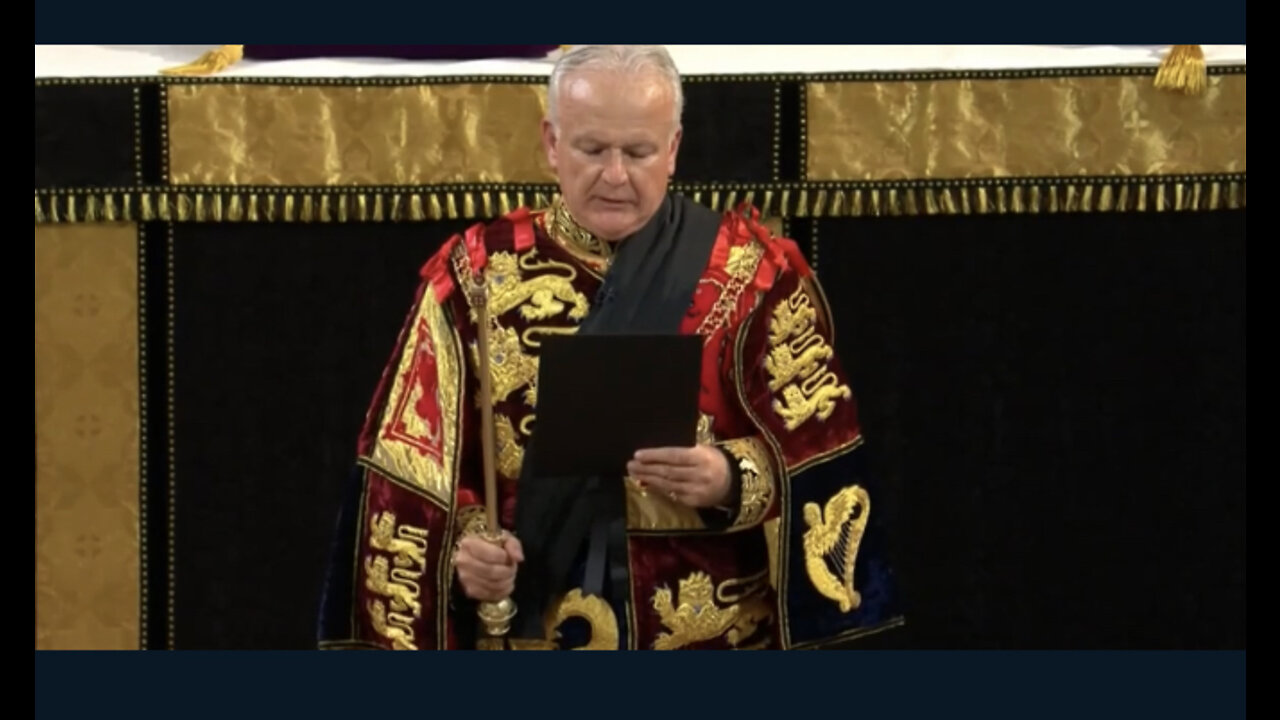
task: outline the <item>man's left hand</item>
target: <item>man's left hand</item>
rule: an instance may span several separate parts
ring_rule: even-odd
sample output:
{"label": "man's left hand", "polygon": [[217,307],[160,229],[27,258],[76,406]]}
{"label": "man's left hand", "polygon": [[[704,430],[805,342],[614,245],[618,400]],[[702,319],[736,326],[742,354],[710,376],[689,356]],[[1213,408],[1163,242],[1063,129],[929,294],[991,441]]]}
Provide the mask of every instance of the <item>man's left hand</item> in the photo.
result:
{"label": "man's left hand", "polygon": [[689,448],[658,448],[638,451],[627,467],[630,477],[648,489],[664,494],[676,502],[695,508],[708,508],[722,505],[731,491],[730,468],[722,452],[708,444]]}

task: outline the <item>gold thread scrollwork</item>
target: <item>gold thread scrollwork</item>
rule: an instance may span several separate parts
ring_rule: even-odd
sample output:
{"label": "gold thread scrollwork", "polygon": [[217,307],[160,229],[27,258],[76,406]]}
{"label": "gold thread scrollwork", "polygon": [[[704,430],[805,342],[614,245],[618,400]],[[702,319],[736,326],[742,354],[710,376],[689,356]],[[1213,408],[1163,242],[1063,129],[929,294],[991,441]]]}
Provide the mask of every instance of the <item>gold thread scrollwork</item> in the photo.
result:
{"label": "gold thread scrollwork", "polygon": [[769,333],[770,352],[765,361],[765,370],[770,376],[769,389],[776,392],[782,388],[782,400],[775,399],[773,409],[783,419],[786,430],[793,430],[816,415],[821,422],[827,420],[834,411],[837,400],[852,398],[852,392],[829,368],[828,363],[835,353],[817,329],[817,313],[806,290],[801,286],[783,303],[776,308],[770,322]]}
{"label": "gold thread scrollwork", "polygon": [[369,599],[367,606],[374,631],[390,641],[394,649],[416,649],[413,621],[422,617],[420,581],[426,570],[426,553],[428,545],[428,533],[426,529],[404,524],[397,524],[395,515],[387,510],[373,516],[370,525],[369,546],[381,552],[367,555],[364,562],[365,588],[381,597]]}
{"label": "gold thread scrollwork", "polygon": [[600,271],[607,270],[612,260],[612,248],[608,243],[599,239],[576,222],[567,209],[561,199],[557,198],[544,215],[544,224],[549,236],[572,254]]}
{"label": "gold thread scrollwork", "polygon": [[478,534],[484,531],[486,520],[486,511],[484,505],[468,505],[459,509],[455,518],[456,533],[459,537],[470,534]]}
{"label": "gold thread scrollwork", "polygon": [[802,510],[807,527],[803,539],[806,571],[815,588],[825,597],[837,603],[841,612],[847,613],[861,606],[861,594],[853,587],[857,555],[868,520],[870,508],[869,494],[860,486],[854,485],[843,488],[827,501],[824,508],[813,502],[806,503]]}
{"label": "gold thread scrollwork", "polygon": [[558,643],[562,640],[559,628],[564,622],[572,618],[578,618],[586,621],[590,628],[590,640],[576,650],[619,650],[620,632],[617,617],[610,605],[603,599],[594,595],[583,595],[580,589],[575,588],[562,597],[547,613],[545,620],[546,640]]}
{"label": "gold thread scrollwork", "polygon": [[[708,574],[697,571],[680,580],[676,597],[667,586],[659,587],[652,598],[652,606],[669,632],[659,633],[653,644],[654,650],[672,650],[711,640],[724,636],[731,646],[737,647],[757,633],[759,626],[773,616],[764,589],[766,573],[744,580],[737,579],[726,581],[716,588]],[[730,595],[730,588],[746,587],[736,595]]]}

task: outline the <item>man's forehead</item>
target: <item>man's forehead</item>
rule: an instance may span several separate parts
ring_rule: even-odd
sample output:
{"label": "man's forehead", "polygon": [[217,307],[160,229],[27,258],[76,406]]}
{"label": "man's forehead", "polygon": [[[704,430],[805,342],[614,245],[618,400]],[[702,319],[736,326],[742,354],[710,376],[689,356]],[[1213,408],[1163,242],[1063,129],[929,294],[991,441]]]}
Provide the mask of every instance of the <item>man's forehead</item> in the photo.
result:
{"label": "man's forehead", "polygon": [[569,73],[562,80],[560,99],[562,103],[583,103],[592,105],[622,103],[636,105],[655,105],[673,102],[671,88],[663,76],[655,71],[634,71],[628,72],[604,69],[584,68]]}

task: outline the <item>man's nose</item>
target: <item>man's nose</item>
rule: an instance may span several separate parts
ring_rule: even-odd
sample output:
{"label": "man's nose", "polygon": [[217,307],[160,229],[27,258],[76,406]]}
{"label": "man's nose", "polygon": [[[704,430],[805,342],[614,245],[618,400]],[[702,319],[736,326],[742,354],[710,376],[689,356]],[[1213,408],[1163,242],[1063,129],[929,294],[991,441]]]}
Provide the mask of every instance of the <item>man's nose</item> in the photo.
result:
{"label": "man's nose", "polygon": [[618,185],[626,183],[627,175],[621,152],[613,151],[608,154],[603,174],[603,178],[608,184]]}

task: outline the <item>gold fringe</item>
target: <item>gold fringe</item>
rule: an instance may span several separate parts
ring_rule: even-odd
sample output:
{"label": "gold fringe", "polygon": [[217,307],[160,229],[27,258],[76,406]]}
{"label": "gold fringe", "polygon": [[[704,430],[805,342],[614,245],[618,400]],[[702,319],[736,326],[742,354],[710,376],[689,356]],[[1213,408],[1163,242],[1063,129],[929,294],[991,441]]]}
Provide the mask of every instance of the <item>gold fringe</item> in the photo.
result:
{"label": "gold fringe", "polygon": [[160,70],[161,74],[177,76],[204,76],[216,74],[243,60],[244,45],[222,45],[203,54],[193,62],[179,66]]}
{"label": "gold fringe", "polygon": [[[940,187],[785,188],[778,190],[695,190],[687,193],[692,200],[717,211],[734,212],[741,202],[754,206],[763,217],[812,218],[1115,212],[1178,212],[1245,208],[1246,182],[1225,177],[1181,182],[1167,181],[1008,185],[1004,184]],[[209,191],[177,192],[123,191],[114,188],[110,191],[35,196],[34,216],[36,223],[144,221],[208,222],[360,222],[466,220],[482,221],[506,214],[516,207],[524,207],[525,192],[485,191],[431,192],[424,193],[376,192],[334,195],[329,191],[268,193],[264,194]],[[546,207],[549,197],[537,191],[533,199],[542,203],[531,207]]]}
{"label": "gold fringe", "polygon": [[1207,86],[1207,72],[1204,54],[1200,45],[1173,45],[1162,61],[1155,77],[1155,87],[1187,94],[1201,94]]}
{"label": "gold fringe", "polygon": [[829,212],[831,217],[841,217],[845,215],[845,192],[837,190],[833,193]]}

